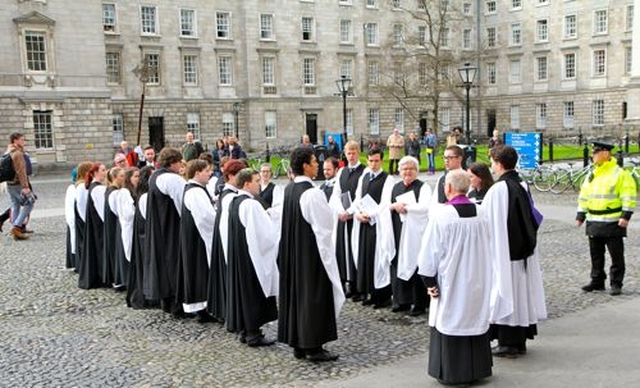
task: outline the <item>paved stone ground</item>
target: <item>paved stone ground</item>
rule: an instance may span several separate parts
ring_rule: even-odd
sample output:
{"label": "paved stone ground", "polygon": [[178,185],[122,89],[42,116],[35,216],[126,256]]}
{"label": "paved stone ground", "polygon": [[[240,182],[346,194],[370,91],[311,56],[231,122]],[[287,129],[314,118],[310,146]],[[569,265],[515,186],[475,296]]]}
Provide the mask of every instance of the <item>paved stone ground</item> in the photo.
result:
{"label": "paved stone ground", "polygon": [[[386,311],[377,311],[348,301],[339,320],[339,339],[327,347],[341,355],[337,362],[316,364],[295,360],[289,348],[281,344],[269,348],[251,349],[241,344],[218,324],[200,324],[192,320],[176,320],[158,310],[135,311],[126,307],[123,294],[106,289],[79,290],[75,273],[64,269],[65,227],[63,216],[38,217],[36,212],[31,226],[37,232],[29,241],[15,242],[4,232],[0,240],[0,386],[23,387],[82,386],[180,387],[214,386],[232,387],[283,386],[312,386],[319,381],[346,379],[376,367],[426,352],[428,348],[428,330],[425,317],[411,318]],[[606,292],[583,294],[578,288],[588,279],[589,263],[587,244],[583,229],[573,227],[571,221],[563,222],[548,218],[543,224],[539,238],[548,310],[551,319],[613,300]],[[627,272],[622,299],[635,298],[640,292],[640,240],[636,235],[626,241]],[[38,181],[35,188],[40,195],[38,209],[56,210],[62,205],[66,184],[62,180]],[[540,204],[575,206],[575,193],[559,196],[535,193],[535,201]],[[267,336],[275,337],[275,323],[266,327]],[[6,197],[0,203],[6,207]]]}

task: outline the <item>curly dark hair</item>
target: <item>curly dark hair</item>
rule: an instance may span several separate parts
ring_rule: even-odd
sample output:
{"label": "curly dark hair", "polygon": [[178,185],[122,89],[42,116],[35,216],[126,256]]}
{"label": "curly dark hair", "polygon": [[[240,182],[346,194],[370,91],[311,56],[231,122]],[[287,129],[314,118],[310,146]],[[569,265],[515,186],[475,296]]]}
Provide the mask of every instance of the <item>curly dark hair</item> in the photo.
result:
{"label": "curly dark hair", "polygon": [[292,152],[290,158],[290,165],[293,172],[296,176],[304,175],[304,163],[309,164],[312,162],[314,155],[314,150],[308,147],[296,147]]}

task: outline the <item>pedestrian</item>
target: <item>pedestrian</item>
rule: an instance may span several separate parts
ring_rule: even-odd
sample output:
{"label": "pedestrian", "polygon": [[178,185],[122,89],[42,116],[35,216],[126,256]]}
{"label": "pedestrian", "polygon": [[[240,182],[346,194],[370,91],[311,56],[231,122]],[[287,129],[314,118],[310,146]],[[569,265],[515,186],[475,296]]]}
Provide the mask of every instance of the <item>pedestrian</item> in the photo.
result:
{"label": "pedestrian", "polygon": [[491,237],[489,221],[478,206],[469,201],[466,195],[470,180],[464,171],[457,170],[448,174],[445,181],[446,205],[436,204],[430,211],[430,219],[424,235],[424,243],[419,252],[419,273],[423,278],[431,299],[429,316],[430,336],[428,373],[444,385],[469,384],[492,375],[492,358],[489,333],[489,323],[491,299],[492,269],[490,250]]}
{"label": "pedestrian", "polygon": [[392,134],[388,137],[386,145],[388,149],[389,157],[389,173],[395,176],[398,172],[397,168],[398,168],[397,164],[403,153],[405,145],[404,137],[400,134],[398,129],[394,127]]}
{"label": "pedestrian", "polygon": [[500,138],[500,133],[498,129],[494,129],[492,134],[493,136],[489,139],[488,144],[488,148],[489,150],[494,147],[494,146],[503,144],[503,141],[501,137]]}
{"label": "pedestrian", "polygon": [[591,282],[581,288],[585,291],[604,290],[606,277],[605,264],[605,247],[609,252],[612,262],[609,273],[610,279],[610,294],[615,296],[621,294],[625,271],[624,242],[623,238],[627,236],[628,225],[636,204],[637,187],[632,176],[625,170],[619,167],[615,158],[612,158],[611,152],[614,145],[599,141],[593,141],[593,157],[594,169],[589,175],[582,186],[578,200],[578,212],[576,218],[576,225],[581,226],[586,220],[586,233],[589,239],[591,263]]}
{"label": "pedestrian", "polygon": [[339,160],[341,154],[340,145],[337,143],[332,135],[328,135],[327,140],[327,147],[326,145],[328,157],[329,156]]}
{"label": "pedestrian", "polygon": [[200,143],[195,141],[194,132],[188,131],[185,136],[185,142],[182,146],[182,157],[187,163],[191,160],[196,159],[200,154],[203,151]]}
{"label": "pedestrian", "polygon": [[105,197],[106,187],[104,183],[107,176],[107,170],[103,163],[94,163],[86,175],[84,187],[87,189],[83,246],[82,252],[78,266],[78,271],[79,275],[78,284],[79,288],[88,289],[101,287],[105,286],[103,273],[104,269],[102,264],[104,257],[104,223]]}
{"label": "pedestrian", "polygon": [[314,186],[313,180],[317,175],[318,164],[312,149],[302,147],[294,149],[291,155],[291,168],[295,176],[294,181],[286,187],[283,208],[283,217],[278,259],[280,274],[278,327],[278,341],[293,347],[295,358],[313,361],[330,361],[338,359],[338,355],[325,349],[324,344],[337,339],[337,318],[345,300],[335,255],[335,247],[332,239],[333,221],[333,212],[325,200],[324,194]]}
{"label": "pedestrian", "polygon": [[446,203],[446,196],[444,192],[444,185],[446,176],[449,171],[458,170],[462,169],[463,153],[463,149],[456,145],[450,145],[445,148],[443,157],[445,166],[445,172],[438,178],[435,189],[435,193],[432,197],[432,202],[442,203]]}
{"label": "pedestrian", "polygon": [[146,166],[150,166],[154,168],[154,169],[158,167],[155,150],[152,146],[148,146],[144,148],[143,152],[144,158],[138,162],[137,166],[140,170],[141,169]]}
{"label": "pedestrian", "polygon": [[11,222],[12,226],[10,233],[15,240],[25,240],[29,238],[29,232],[26,227],[29,218],[37,197],[34,194],[28,177],[29,173],[25,155],[26,138],[22,133],[14,132],[9,136],[9,144],[6,151],[10,156],[15,174],[14,179],[7,182],[7,190],[11,204]]}
{"label": "pedestrian", "polygon": [[427,129],[425,135],[424,139],[425,147],[425,151],[427,156],[428,168],[428,175],[432,175],[435,174],[435,157],[437,149],[437,138],[435,134],[430,131],[432,130]]}
{"label": "pedestrian", "polygon": [[415,157],[418,161],[420,166],[421,160],[421,145],[419,140],[414,132],[413,132],[409,134],[409,139],[406,143],[406,155]]}

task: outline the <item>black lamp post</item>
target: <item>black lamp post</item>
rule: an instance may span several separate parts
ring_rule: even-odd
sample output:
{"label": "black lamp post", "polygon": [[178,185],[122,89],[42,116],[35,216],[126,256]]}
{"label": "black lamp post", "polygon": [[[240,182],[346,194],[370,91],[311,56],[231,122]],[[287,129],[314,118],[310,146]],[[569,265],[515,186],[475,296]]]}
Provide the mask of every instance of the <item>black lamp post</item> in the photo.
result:
{"label": "black lamp post", "polygon": [[462,67],[458,69],[460,77],[464,86],[466,90],[466,141],[468,145],[471,145],[470,128],[470,90],[476,74],[477,68],[472,66],[468,61]]}
{"label": "black lamp post", "polygon": [[346,99],[352,84],[352,80],[346,77],[346,75],[342,75],[340,79],[336,80],[336,84],[340,94],[341,94],[343,101],[343,135],[342,133],[343,141],[343,148],[347,141],[348,141],[347,136],[347,116]]}
{"label": "black lamp post", "polygon": [[235,136],[239,141],[239,130],[238,125],[239,127],[239,122],[238,118],[240,110],[240,103],[236,102],[234,103],[233,104],[232,108],[234,115],[234,122]]}

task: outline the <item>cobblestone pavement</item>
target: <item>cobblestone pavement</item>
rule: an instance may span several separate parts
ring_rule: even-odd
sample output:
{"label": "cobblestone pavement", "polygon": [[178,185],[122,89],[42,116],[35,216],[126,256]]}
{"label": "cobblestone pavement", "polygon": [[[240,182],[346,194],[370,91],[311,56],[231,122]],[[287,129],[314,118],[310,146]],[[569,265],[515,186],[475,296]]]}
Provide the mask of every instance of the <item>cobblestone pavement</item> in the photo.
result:
{"label": "cobblestone pavement", "polygon": [[[92,386],[136,387],[257,386],[311,386],[319,381],[344,379],[366,371],[370,368],[426,352],[428,348],[428,330],[425,317],[411,318],[386,311],[377,311],[348,301],[339,320],[339,339],[327,346],[342,355],[337,362],[314,364],[294,359],[291,350],[282,344],[266,348],[252,349],[241,344],[217,323],[200,324],[193,320],[176,320],[158,310],[135,311],[126,307],[123,294],[108,289],[79,290],[75,273],[64,269],[65,227],[63,216],[37,217],[37,210],[31,226],[37,233],[28,241],[16,242],[5,232],[0,238],[0,385],[13,387]],[[564,222],[547,219],[542,226],[539,239],[549,315],[552,319],[598,304],[611,303],[614,298],[605,293],[581,293],[578,288],[588,280],[589,262],[585,231],[572,226],[571,220]],[[636,298],[640,291],[639,278],[640,239],[636,235],[626,241],[627,273],[622,298]],[[40,195],[37,209],[54,209],[62,206],[66,184],[61,180],[37,182],[36,189]],[[575,194],[562,195],[535,194],[536,203],[575,206]],[[267,336],[275,337],[275,323],[266,327]],[[6,198],[2,198],[1,205],[6,206]]]}

